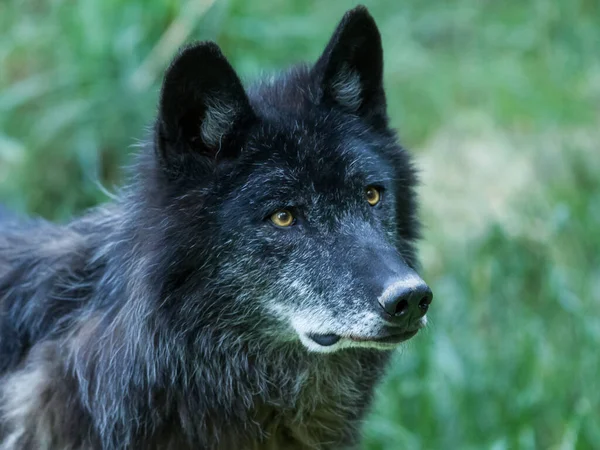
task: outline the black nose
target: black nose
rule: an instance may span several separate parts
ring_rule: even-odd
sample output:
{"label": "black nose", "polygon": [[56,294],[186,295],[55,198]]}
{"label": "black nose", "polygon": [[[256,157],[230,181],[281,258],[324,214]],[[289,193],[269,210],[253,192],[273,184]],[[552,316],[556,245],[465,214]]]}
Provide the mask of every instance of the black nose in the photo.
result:
{"label": "black nose", "polygon": [[412,279],[408,282],[399,281],[395,283],[385,291],[379,300],[381,305],[387,314],[388,320],[390,316],[395,320],[412,319],[420,318],[425,315],[432,301],[433,295],[430,289],[425,282],[419,279],[417,280]]}

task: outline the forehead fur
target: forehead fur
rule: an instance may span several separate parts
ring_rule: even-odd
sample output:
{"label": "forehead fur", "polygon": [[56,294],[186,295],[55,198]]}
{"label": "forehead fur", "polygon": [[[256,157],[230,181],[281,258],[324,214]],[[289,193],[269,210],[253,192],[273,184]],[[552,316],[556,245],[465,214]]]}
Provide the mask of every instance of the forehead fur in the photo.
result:
{"label": "forehead fur", "polygon": [[262,160],[268,167],[271,162],[275,169],[270,175],[277,178],[278,172],[285,178],[300,176],[303,171],[309,171],[316,181],[323,180],[335,174],[333,178],[348,181],[357,176],[383,177],[381,181],[393,175],[385,168],[380,152],[391,143],[388,137],[381,133],[377,133],[358,117],[341,110],[322,104],[319,100],[320,92],[308,69],[303,66],[299,66],[277,77],[272,77],[249,88],[249,95],[252,106],[260,119],[260,124],[249,137],[247,151],[251,152],[253,161]]}
{"label": "forehead fur", "polygon": [[317,79],[312,75],[309,66],[301,64],[291,68],[284,72],[261,79],[248,88],[248,96],[252,107],[260,117],[271,119],[277,119],[284,115],[291,115],[302,116],[314,106],[318,104],[322,92]]}
{"label": "forehead fur", "polygon": [[268,124],[248,141],[248,158],[254,166],[251,170],[257,174],[265,173],[276,183],[287,179],[300,181],[304,178],[309,179],[311,184],[317,187],[330,188],[338,185],[342,187],[356,180],[373,183],[384,183],[392,177],[392,173],[374,142],[361,138],[357,130],[337,122],[328,117],[319,122],[304,121],[282,122],[275,124]]}

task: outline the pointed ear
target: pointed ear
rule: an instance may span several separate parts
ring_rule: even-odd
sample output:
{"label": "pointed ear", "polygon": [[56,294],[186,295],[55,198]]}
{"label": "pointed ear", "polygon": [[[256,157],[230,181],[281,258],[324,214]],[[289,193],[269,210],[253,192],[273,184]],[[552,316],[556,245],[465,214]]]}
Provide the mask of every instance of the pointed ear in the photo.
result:
{"label": "pointed ear", "polygon": [[239,78],[216,44],[208,42],[189,46],[181,51],[167,70],[162,87],[157,125],[157,147],[163,163],[170,169],[181,171],[190,161],[199,160],[208,165],[224,158],[233,158],[238,155],[240,147],[239,141],[255,118],[247,96]]}
{"label": "pointed ear", "polygon": [[375,21],[364,6],[359,6],[346,13],[336,29],[325,50],[313,68],[313,76],[317,77],[322,96],[321,101],[339,106],[347,111],[360,116],[375,127],[385,127],[387,123],[386,103],[383,85],[383,53],[380,35]]}

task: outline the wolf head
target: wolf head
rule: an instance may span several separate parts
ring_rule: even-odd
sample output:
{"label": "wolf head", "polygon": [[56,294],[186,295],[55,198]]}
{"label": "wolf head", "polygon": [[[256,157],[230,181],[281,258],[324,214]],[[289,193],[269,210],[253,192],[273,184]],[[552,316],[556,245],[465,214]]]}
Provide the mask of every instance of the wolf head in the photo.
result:
{"label": "wolf head", "polygon": [[184,48],[166,71],[154,134],[154,187],[149,191],[159,223],[169,223],[164,242],[171,250],[161,289],[165,302],[177,323],[184,323],[189,331],[196,324],[227,328],[276,343],[300,342],[311,351],[328,352],[350,347],[389,349],[412,336],[426,323],[425,315],[433,295],[416,271],[414,244],[418,231],[415,210],[415,175],[407,153],[398,145],[394,132],[389,129],[383,80],[383,57],[380,34],[373,19],[364,7],[358,7],[345,14],[320,58],[311,66],[297,66],[279,77],[263,80],[247,90],[215,43],[201,43]]}

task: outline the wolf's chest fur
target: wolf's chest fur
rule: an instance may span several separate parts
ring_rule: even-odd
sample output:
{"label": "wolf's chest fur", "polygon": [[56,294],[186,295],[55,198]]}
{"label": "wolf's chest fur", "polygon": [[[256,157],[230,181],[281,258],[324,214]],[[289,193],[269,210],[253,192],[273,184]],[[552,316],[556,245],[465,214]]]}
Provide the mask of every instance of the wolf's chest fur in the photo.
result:
{"label": "wolf's chest fur", "polygon": [[[202,448],[229,450],[349,448],[356,443],[363,416],[371,398],[371,390],[387,360],[388,354],[362,350],[342,355],[332,355],[331,360],[313,365],[293,357],[277,361],[278,366],[270,366],[266,361],[247,377],[238,376],[234,379],[215,380],[208,386],[173,386],[165,388],[147,387],[154,397],[152,405],[142,400],[132,418],[149,427],[141,436],[120,435],[121,443],[128,442],[127,448],[154,450],[180,450]],[[95,436],[94,419],[87,414],[79,399],[72,395],[76,382],[66,371],[61,357],[65,352],[66,343],[48,342],[32,352],[25,367],[3,379],[5,421],[0,429],[4,449],[74,449],[89,450],[103,448]],[[214,394],[228,404],[217,405],[213,398],[203,402],[202,396],[209,397]],[[280,364],[285,362],[287,366],[284,371]]]}
{"label": "wolf's chest fur", "polygon": [[[382,373],[388,355],[372,352],[359,352],[316,367],[304,370],[296,365],[297,361],[290,359],[290,372],[278,381],[281,387],[273,390],[271,398],[256,398],[250,412],[250,421],[245,421],[246,427],[250,423],[254,424],[248,443],[248,448],[257,449],[308,449],[325,447],[338,448],[348,448],[357,441],[365,411],[370,404],[373,386]],[[235,442],[229,442],[225,439],[221,449],[233,448]]]}

